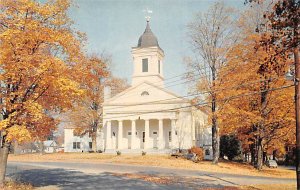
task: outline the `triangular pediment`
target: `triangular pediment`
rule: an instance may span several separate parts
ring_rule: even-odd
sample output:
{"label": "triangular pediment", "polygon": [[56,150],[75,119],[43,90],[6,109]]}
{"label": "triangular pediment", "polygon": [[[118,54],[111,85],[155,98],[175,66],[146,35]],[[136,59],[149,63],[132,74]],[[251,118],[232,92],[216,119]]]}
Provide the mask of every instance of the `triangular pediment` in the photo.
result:
{"label": "triangular pediment", "polygon": [[185,99],[166,89],[147,82],[146,81],[131,87],[111,98],[104,101],[104,106],[107,105],[123,105],[139,103],[145,103],[149,102],[154,104],[157,103],[175,102],[186,103],[190,101],[187,99]]}

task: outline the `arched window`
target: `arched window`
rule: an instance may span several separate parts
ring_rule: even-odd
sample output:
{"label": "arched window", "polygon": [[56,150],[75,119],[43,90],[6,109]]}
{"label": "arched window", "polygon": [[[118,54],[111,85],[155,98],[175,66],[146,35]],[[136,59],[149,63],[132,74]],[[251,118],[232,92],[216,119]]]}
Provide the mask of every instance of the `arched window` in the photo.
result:
{"label": "arched window", "polygon": [[145,96],[149,95],[149,92],[145,91],[144,90],[141,94],[141,96]]}

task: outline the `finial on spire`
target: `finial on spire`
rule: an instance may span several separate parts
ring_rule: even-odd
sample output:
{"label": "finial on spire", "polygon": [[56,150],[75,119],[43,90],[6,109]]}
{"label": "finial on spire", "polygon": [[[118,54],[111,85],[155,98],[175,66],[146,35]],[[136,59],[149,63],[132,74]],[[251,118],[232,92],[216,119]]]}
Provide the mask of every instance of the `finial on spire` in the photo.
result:
{"label": "finial on spire", "polygon": [[145,16],[147,22],[149,22],[151,18],[150,16]]}
{"label": "finial on spire", "polygon": [[149,14],[152,14],[153,11],[147,8],[144,10],[142,11],[145,12],[146,12],[146,16],[145,17],[147,22],[149,22],[151,18]]}

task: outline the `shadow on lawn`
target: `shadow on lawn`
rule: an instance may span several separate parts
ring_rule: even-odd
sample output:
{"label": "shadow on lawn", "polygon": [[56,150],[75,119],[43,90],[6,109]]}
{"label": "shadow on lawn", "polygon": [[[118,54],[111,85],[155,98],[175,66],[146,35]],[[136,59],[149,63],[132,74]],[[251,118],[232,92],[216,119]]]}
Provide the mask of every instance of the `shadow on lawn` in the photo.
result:
{"label": "shadow on lawn", "polygon": [[[140,178],[132,178],[117,174],[107,172],[99,174],[88,174],[81,172],[72,170],[58,169],[34,169],[18,170],[21,168],[16,168],[10,176],[11,177],[21,182],[31,183],[35,187],[40,187],[53,185],[65,190],[84,189],[104,189],[108,190],[113,189],[128,189],[132,190],[149,189],[149,190],[156,189],[174,190],[177,189],[199,189],[203,188],[207,189],[221,189],[225,187],[221,185],[216,181],[198,178],[196,179],[183,178],[179,178],[175,176],[171,176],[171,183],[163,184],[150,181],[144,180]],[[143,175],[145,174],[139,173],[134,174],[137,175]]]}

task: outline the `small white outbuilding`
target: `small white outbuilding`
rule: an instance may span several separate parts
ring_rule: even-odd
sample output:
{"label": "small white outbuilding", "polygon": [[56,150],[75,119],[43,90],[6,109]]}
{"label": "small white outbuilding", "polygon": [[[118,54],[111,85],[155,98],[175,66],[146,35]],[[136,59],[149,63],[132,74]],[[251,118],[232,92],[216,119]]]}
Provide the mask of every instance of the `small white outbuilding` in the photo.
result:
{"label": "small white outbuilding", "polygon": [[56,150],[58,147],[57,143],[55,141],[51,140],[46,140],[48,141],[43,141],[43,144],[45,153],[52,153],[56,152]]}

